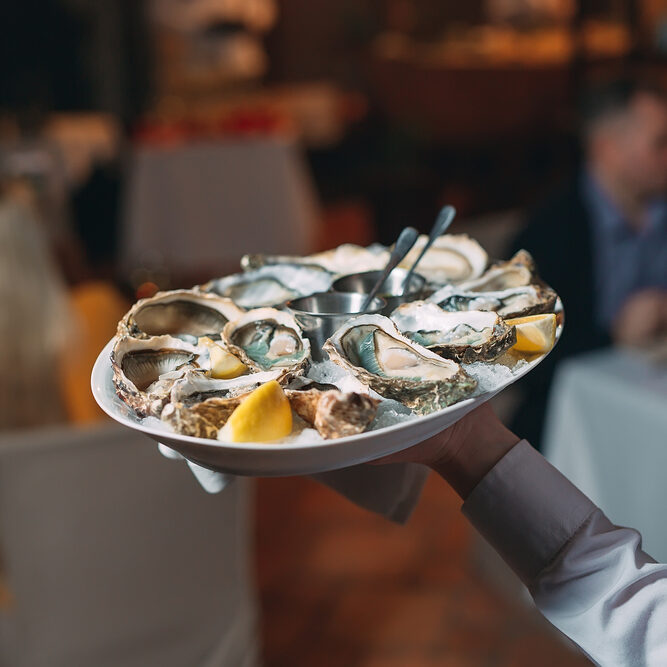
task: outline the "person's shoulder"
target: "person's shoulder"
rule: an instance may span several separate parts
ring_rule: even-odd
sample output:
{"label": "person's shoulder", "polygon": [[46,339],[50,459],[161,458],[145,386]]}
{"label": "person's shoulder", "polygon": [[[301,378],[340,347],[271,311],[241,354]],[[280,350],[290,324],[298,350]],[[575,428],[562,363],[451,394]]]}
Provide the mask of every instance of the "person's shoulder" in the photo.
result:
{"label": "person's shoulder", "polygon": [[586,238],[589,222],[582,192],[581,177],[579,175],[562,183],[554,189],[535,206],[527,211],[522,228],[513,239],[511,248],[513,252],[524,248],[532,254],[544,274],[554,275],[563,268],[562,257],[566,255],[575,258],[586,256],[585,245],[581,240]]}
{"label": "person's shoulder", "polygon": [[588,225],[587,214],[583,197],[580,177],[573,177],[553,189],[534,206],[527,210],[522,229],[514,240],[513,249],[524,247],[537,253],[545,243],[550,251],[554,244],[564,243],[569,244],[572,236],[579,238],[582,228]]}
{"label": "person's shoulder", "polygon": [[557,220],[562,225],[585,216],[585,208],[581,182],[581,177],[577,175],[558,185],[528,211],[527,219],[529,224],[538,224]]}

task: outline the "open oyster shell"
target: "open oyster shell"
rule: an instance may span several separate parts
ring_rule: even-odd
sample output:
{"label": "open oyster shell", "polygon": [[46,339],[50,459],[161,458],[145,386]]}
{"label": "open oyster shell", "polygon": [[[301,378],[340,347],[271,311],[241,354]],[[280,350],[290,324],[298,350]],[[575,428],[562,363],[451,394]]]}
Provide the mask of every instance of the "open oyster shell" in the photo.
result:
{"label": "open oyster shell", "polygon": [[118,327],[118,335],[128,335],[143,338],[165,335],[195,337],[220,334],[225,324],[229,321],[238,318],[244,311],[234,304],[232,300],[213,295],[190,290],[161,291],[152,297],[139,300],[120,321]]}
{"label": "open oyster shell", "polygon": [[556,293],[550,288],[537,285],[529,285],[495,292],[478,292],[461,290],[456,286],[445,286],[430,296],[427,301],[438,305],[443,309],[449,311],[465,311],[478,310],[495,312],[504,319],[519,317],[550,312],[554,309],[557,297]]}
{"label": "open oyster shell", "polygon": [[[299,389],[285,389],[286,394],[293,410],[307,423],[317,429],[324,439],[330,439],[353,435],[365,431],[374,419],[379,401],[366,395],[352,392],[344,393],[336,389],[324,390],[305,386]],[[226,422],[251,389],[247,387],[244,393],[222,395],[224,390],[218,395],[209,395],[196,390],[211,385],[200,379],[200,383],[183,381],[174,386],[171,402],[162,410],[161,419],[177,431],[186,435],[215,439]],[[251,377],[267,376],[267,373],[259,373]],[[239,390],[238,384],[233,390]],[[194,389],[195,393],[187,394]]]}
{"label": "open oyster shell", "polygon": [[383,269],[389,258],[389,251],[380,245],[367,248],[353,244],[342,244],[336,248],[304,257],[252,254],[244,256],[241,261],[241,265],[246,272],[263,266],[282,265],[318,267],[338,276],[353,273]]}
{"label": "open oyster shell", "polygon": [[215,439],[219,428],[224,424],[245,395],[269,380],[285,381],[287,374],[283,368],[266,372],[254,373],[227,380],[213,379],[203,371],[193,370],[186,371],[181,378],[175,381],[170,390],[169,401],[161,411],[160,418],[178,432],[188,435]]}
{"label": "open oyster shell", "polygon": [[202,291],[230,298],[238,305],[244,308],[254,308],[266,306],[278,306],[291,299],[312,294],[316,292],[327,291],[330,287],[333,280],[333,275],[319,266],[312,266],[292,264],[271,265],[213,280],[199,287]]}
{"label": "open oyster shell", "polygon": [[292,376],[301,374],[310,364],[310,341],[305,337],[296,321],[289,313],[271,308],[259,308],[247,312],[236,320],[227,324],[223,330],[222,339],[229,351],[236,355],[249,367],[257,371],[265,371],[279,369],[290,371]]}
{"label": "open oyster shell", "polygon": [[390,319],[379,315],[363,315],[352,319],[339,329],[324,345],[330,359],[352,373],[361,381],[383,396],[397,400],[420,414],[426,414],[454,403],[469,395],[476,388],[476,381],[468,376],[456,362],[439,356],[402,335]]}
{"label": "open oyster shell", "polygon": [[[482,274],[488,263],[488,255],[478,242],[465,234],[446,234],[436,239],[419,263],[419,274],[423,275],[429,282],[437,284],[456,283],[476,278]],[[409,269],[417,259],[428,239],[428,235],[421,235],[411,250],[398,266]]]}
{"label": "open oyster shell", "polygon": [[365,431],[370,425],[374,419],[379,401],[367,395],[354,392],[342,392],[336,389],[323,391],[314,388],[297,390],[287,389],[286,394],[294,411],[305,421],[315,427],[322,437],[326,439],[332,439],[354,435]]}
{"label": "open oyster shell", "polygon": [[525,250],[519,250],[509,261],[496,263],[486,271],[478,278],[457,284],[458,289],[465,291],[483,292],[498,291],[529,285],[536,282],[534,258]]}
{"label": "open oyster shell", "polygon": [[172,403],[180,403],[193,404],[213,397],[221,399],[234,398],[245,394],[253,390],[262,384],[272,380],[284,383],[289,380],[289,373],[283,368],[275,369],[264,372],[249,373],[232,379],[215,379],[210,377],[204,369],[188,368],[172,385],[169,398]]}
{"label": "open oyster shell", "polygon": [[140,416],[152,415],[158,416],[169,397],[172,386],[176,380],[183,376],[187,368],[196,368],[200,352],[198,347],[175,337],[163,336],[142,339],[129,336],[122,336],[117,338],[111,353],[114,386],[119,397]]}
{"label": "open oyster shell", "polygon": [[449,312],[445,311],[435,304],[422,301],[416,301],[400,305],[392,314],[391,318],[402,333],[412,340],[441,356],[465,363],[494,360],[516,343],[516,335],[515,328],[507,325],[497,313],[486,311],[469,311]]}

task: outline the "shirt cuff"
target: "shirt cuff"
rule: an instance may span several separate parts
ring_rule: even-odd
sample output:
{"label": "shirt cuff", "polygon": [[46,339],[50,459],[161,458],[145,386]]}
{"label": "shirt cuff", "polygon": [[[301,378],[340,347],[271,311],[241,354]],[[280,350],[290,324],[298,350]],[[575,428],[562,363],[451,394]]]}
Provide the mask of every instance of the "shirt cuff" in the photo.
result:
{"label": "shirt cuff", "polygon": [[501,459],[473,490],[464,503],[462,511],[475,527],[528,586],[544,568],[548,566],[596,507],[590,500],[523,439]]}

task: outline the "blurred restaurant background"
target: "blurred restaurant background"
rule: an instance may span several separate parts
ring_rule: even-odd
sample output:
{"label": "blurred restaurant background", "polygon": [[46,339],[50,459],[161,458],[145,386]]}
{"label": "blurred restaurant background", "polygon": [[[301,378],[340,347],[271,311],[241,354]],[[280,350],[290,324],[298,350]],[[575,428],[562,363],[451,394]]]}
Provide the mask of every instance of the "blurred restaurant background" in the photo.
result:
{"label": "blurred restaurant background", "polygon": [[[493,258],[507,259],[519,244],[535,254],[544,278],[572,302],[594,284],[576,234],[560,238],[571,209],[556,209],[536,237],[525,224],[560,185],[577,179],[588,158],[581,137],[581,99],[608,80],[651,82],[626,89],[663,105],[657,120],[654,170],[662,171],[651,196],[661,198],[667,187],[667,108],[660,86],[667,86],[667,0],[23,0],[0,5],[0,429],[0,663],[20,667],[68,665],[363,667],[586,665],[589,661],[535,613],[524,590],[460,515],[458,497],[439,480],[430,479],[412,519],[403,528],[369,513],[308,478],[237,481],[217,496],[206,495],[184,465],[161,458],[152,442],[111,422],[95,404],[89,389],[92,364],[132,301],[164,289],[188,287],[237,270],[244,253],[307,254],[344,244],[392,243],[407,224],[427,234],[442,205],[453,204],[459,212],[450,231],[476,237]],[[659,560],[667,558],[662,472],[667,464],[666,360],[667,215],[652,226],[652,252],[632,256],[651,271],[640,287],[652,290],[652,300],[635,311],[658,321],[648,333],[615,337],[612,324],[597,337],[578,334],[594,298],[572,307],[572,336],[534,386],[519,384],[496,399],[496,409],[507,424],[516,424],[526,392],[540,397],[539,423],[522,432],[619,523],[642,529],[647,550]]]}

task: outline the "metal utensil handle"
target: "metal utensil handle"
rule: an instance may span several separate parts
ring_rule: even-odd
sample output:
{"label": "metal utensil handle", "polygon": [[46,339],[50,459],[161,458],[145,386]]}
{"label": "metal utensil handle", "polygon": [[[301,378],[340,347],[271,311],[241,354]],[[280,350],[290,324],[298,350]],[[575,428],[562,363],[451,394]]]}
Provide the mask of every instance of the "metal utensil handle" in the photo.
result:
{"label": "metal utensil handle", "polygon": [[390,256],[389,260],[380,278],[373,287],[362,305],[361,312],[365,312],[380,288],[391,272],[412,248],[418,237],[418,233],[416,229],[412,227],[406,227],[401,233]]}
{"label": "metal utensil handle", "polygon": [[449,227],[456,214],[456,210],[453,206],[447,205],[441,209],[431,230],[427,241],[416,260],[410,268],[403,282],[403,294],[408,290],[414,271],[421,260],[436,239],[440,237]]}

